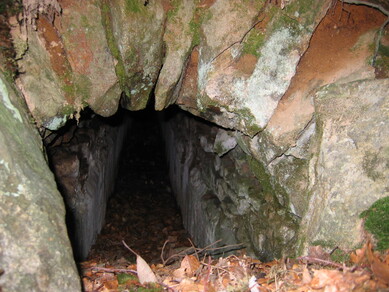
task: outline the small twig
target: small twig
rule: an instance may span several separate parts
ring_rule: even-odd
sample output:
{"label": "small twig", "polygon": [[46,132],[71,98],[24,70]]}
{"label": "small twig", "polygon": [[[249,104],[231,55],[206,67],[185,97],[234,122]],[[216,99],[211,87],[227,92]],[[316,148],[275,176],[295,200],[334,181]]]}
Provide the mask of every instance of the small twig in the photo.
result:
{"label": "small twig", "polygon": [[338,249],[340,248],[337,246],[335,247],[330,251],[329,255],[331,255]]}
{"label": "small twig", "polygon": [[[243,244],[233,244],[231,245],[227,245],[219,247],[213,248],[208,248],[207,251],[215,251],[224,249],[229,248],[231,248],[231,251],[232,249],[233,251],[232,247],[233,248],[237,248],[235,249],[234,250],[242,249],[243,248]],[[210,255],[214,255],[216,253],[209,253]],[[225,251],[223,252],[228,252],[229,250]],[[201,249],[200,252],[203,252]]]}
{"label": "small twig", "polygon": [[188,254],[190,254],[192,253],[188,251],[193,249],[193,247],[189,247],[191,248],[188,248],[176,254],[174,254],[166,259],[166,260],[163,261],[163,265],[165,265],[172,259],[176,257],[179,257],[184,256]]}
{"label": "small twig", "polygon": [[[210,246],[214,245],[222,240],[217,240],[219,241],[214,242],[202,249],[197,248],[193,247],[190,247],[176,254],[174,254],[165,260],[163,264],[168,263],[171,259],[175,257],[179,257],[191,254],[197,251],[199,253],[203,252],[204,250],[209,248]],[[194,251],[191,251],[192,250]]]}
{"label": "small twig", "polygon": [[138,257],[140,255],[137,253],[133,250],[126,244],[124,240],[122,240],[123,245],[136,256]]}
{"label": "small twig", "polygon": [[197,260],[199,260],[198,252],[197,251],[195,246],[189,237],[188,240],[193,248],[194,250],[195,255],[196,255]]}
{"label": "small twig", "polygon": [[222,240],[220,239],[216,241],[203,248],[199,249],[198,248],[198,253],[201,253],[206,250],[212,250],[210,247],[216,244]]}
{"label": "small twig", "polygon": [[164,244],[161,251],[161,256],[160,256],[163,264],[165,267],[165,261],[163,256],[165,247],[166,247],[166,245],[169,241],[170,240],[166,240],[164,243]]}
{"label": "small twig", "polygon": [[[229,273],[231,272],[226,269],[222,267],[218,267],[214,265],[212,265],[218,272],[219,270],[227,273]],[[206,263],[205,260],[202,260],[201,263],[203,266],[209,267],[211,264]]]}
{"label": "small twig", "polygon": [[92,267],[87,269],[93,270],[105,272],[112,273],[131,273],[137,275],[137,272],[135,270],[127,269],[110,268],[96,267]]}
{"label": "small twig", "polygon": [[377,9],[387,16],[389,16],[389,11],[387,10],[382,6],[381,5],[369,2],[367,2],[359,0],[339,0],[341,1],[349,4],[362,5],[368,6],[373,8]]}
{"label": "small twig", "polygon": [[[162,259],[163,265],[165,265],[172,259],[176,257],[181,257],[195,253],[198,259],[199,259],[199,255],[205,252],[221,250],[223,249],[237,247],[242,246],[242,244],[238,244],[228,245],[220,247],[210,248],[212,246],[216,244],[222,240],[218,240],[203,248],[196,248],[194,245],[178,253],[172,255],[166,259]],[[191,244],[193,244],[192,241]]]}
{"label": "small twig", "polygon": [[344,265],[339,264],[332,261],[326,260],[321,259],[307,256],[303,256],[305,257],[299,257],[298,260],[306,260],[308,262],[321,264],[326,265],[328,265],[339,268],[340,269],[344,269]]}

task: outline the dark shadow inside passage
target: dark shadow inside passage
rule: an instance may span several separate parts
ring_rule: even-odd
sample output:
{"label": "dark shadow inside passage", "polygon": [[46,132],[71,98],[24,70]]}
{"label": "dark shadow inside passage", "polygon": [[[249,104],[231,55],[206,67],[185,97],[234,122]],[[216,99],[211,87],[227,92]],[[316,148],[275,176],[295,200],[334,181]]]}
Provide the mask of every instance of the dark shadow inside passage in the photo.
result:
{"label": "dark shadow inside passage", "polygon": [[109,118],[100,117],[89,110],[84,111],[79,122],[72,120],[59,130],[48,134],[44,139],[51,167],[54,174],[60,191],[64,198],[67,213],[66,218],[69,236],[72,243],[75,258],[78,262],[90,258],[113,262],[115,259],[132,257],[121,243],[122,239],[148,261],[159,262],[164,241],[169,240],[167,249],[188,244],[187,234],[182,225],[182,219],[170,186],[161,122],[179,110],[173,107],[164,113],[154,111],[150,105],[144,110],[132,112],[121,109],[113,116]]}

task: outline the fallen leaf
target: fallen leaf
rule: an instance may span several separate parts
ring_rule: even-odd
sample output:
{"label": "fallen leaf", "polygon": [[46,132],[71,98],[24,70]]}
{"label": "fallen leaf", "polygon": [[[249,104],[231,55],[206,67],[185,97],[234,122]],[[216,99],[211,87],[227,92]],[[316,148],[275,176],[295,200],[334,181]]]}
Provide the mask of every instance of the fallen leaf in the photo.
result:
{"label": "fallen leaf", "polygon": [[179,268],[173,271],[173,276],[178,279],[182,279],[186,277],[186,273],[184,268]]}
{"label": "fallen leaf", "polygon": [[368,242],[366,251],[367,257],[369,261],[371,269],[375,276],[386,284],[388,284],[389,286],[389,266],[385,263],[381,262],[381,260],[373,253],[371,243],[369,243]]}
{"label": "fallen leaf", "polygon": [[366,255],[365,257],[366,251],[367,244],[366,246],[366,244],[360,249],[358,249],[351,253],[350,256],[350,260],[352,263],[360,265],[364,263],[365,260],[366,262]]}
{"label": "fallen leaf", "polygon": [[192,277],[197,270],[200,266],[200,263],[196,257],[192,255],[186,255],[182,261],[181,264],[181,269],[184,269],[185,272],[188,277]]}
{"label": "fallen leaf", "polygon": [[157,279],[154,273],[151,269],[150,267],[144,259],[138,254],[133,250],[122,240],[123,245],[134,254],[136,255],[137,269],[137,273],[139,280],[140,284],[149,283],[157,283]]}
{"label": "fallen leaf", "polygon": [[194,281],[187,278],[183,280],[176,288],[178,291],[187,292],[196,292],[196,291],[200,292],[204,291],[204,285],[197,283],[194,282]]}
{"label": "fallen leaf", "polygon": [[154,273],[146,262],[141,256],[137,255],[137,260],[136,258],[137,266],[137,272],[139,280],[141,284],[148,283],[156,283],[157,281],[157,279]]}
{"label": "fallen leaf", "polygon": [[315,270],[314,273],[314,277],[311,283],[312,288],[317,289],[334,286],[341,278],[342,277],[342,273],[336,270],[327,270],[323,269],[321,270]]}
{"label": "fallen leaf", "polygon": [[322,247],[323,246],[310,246],[308,249],[308,256],[311,257],[319,259],[328,260],[330,259],[330,257],[329,253],[325,252]]}
{"label": "fallen leaf", "polygon": [[302,274],[302,280],[303,284],[307,284],[311,282],[312,280],[312,278],[308,269],[305,267]]}

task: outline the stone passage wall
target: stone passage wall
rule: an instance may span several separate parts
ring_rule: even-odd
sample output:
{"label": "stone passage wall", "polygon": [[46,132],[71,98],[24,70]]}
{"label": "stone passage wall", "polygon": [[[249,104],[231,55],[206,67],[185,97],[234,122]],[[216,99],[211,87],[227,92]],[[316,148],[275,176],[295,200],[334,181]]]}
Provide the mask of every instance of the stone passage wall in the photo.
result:
{"label": "stone passage wall", "polygon": [[232,131],[228,131],[184,113],[178,113],[165,119],[163,125],[172,186],[183,215],[184,224],[197,245],[204,246],[221,239],[221,244],[244,243],[249,253],[257,255],[264,259],[281,256],[284,252],[291,253],[296,239],[297,217],[287,211],[288,199],[286,195],[270,186],[269,178],[261,167],[238,144],[239,137]]}
{"label": "stone passage wall", "polygon": [[52,166],[60,189],[65,198],[68,211],[67,218],[70,236],[76,258],[85,259],[90,249],[102,227],[104,222],[107,200],[113,191],[118,167],[118,160],[129,124],[127,117],[123,117],[120,121],[115,121],[111,124],[104,123],[98,116],[86,121],[82,122],[77,126],[72,126],[67,133],[56,139],[61,139],[58,146],[49,147]]}
{"label": "stone passage wall", "polygon": [[42,152],[42,143],[36,129],[30,121],[23,99],[6,80],[0,69],[0,214],[0,269],[4,271],[0,277],[0,290],[20,292],[31,291],[81,291],[80,283],[67,234],[65,222],[65,210],[61,196],[57,189],[53,176],[49,169]]}

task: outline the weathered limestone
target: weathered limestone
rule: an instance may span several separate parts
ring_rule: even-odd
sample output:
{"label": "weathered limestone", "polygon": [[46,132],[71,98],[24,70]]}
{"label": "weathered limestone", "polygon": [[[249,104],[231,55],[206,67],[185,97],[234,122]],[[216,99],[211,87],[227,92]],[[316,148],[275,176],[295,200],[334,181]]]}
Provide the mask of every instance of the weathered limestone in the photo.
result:
{"label": "weathered limestone", "polygon": [[3,291],[80,291],[80,282],[74,261],[65,223],[65,210],[63,200],[57,189],[53,176],[49,169],[44,157],[42,143],[36,129],[27,113],[27,109],[21,96],[0,72],[0,203],[0,268],[5,271],[0,277],[0,285]]}
{"label": "weathered limestone", "polygon": [[94,242],[104,223],[107,201],[114,189],[120,154],[125,136],[129,126],[128,116],[123,116],[111,125],[102,121],[97,116],[89,120],[84,120],[78,126],[74,125],[62,136],[63,142],[54,147],[49,147],[50,160],[57,182],[66,202],[67,208],[67,219],[70,237],[76,258],[83,261],[87,256],[91,246]]}

